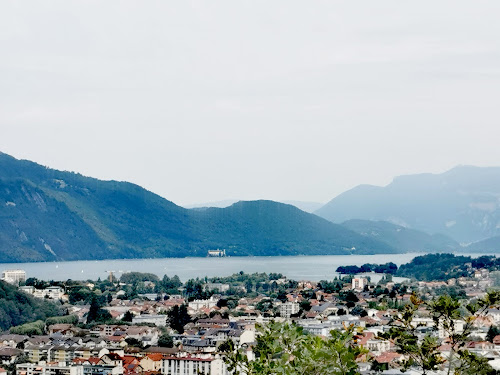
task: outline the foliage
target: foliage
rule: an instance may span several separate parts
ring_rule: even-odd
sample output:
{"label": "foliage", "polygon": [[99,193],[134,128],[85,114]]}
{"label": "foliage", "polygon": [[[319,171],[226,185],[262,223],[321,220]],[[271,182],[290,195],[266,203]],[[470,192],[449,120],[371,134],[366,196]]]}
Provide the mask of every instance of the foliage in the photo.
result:
{"label": "foliage", "polygon": [[173,306],[167,313],[168,318],[168,322],[171,328],[181,334],[184,332],[184,326],[191,321],[191,318],[187,311],[187,306],[188,305],[184,304],[179,306],[177,305]]}
{"label": "foliage", "polygon": [[486,336],[486,340],[490,342],[493,342],[493,339],[498,335],[500,335],[500,328],[494,325],[491,325],[489,328]]}
{"label": "foliage", "polygon": [[470,272],[465,263],[472,263],[472,258],[467,256],[456,256],[452,254],[427,254],[425,255],[416,257],[409,263],[401,265],[396,274],[398,276],[414,278],[422,281],[445,280],[452,278],[456,278],[464,276],[468,276]]}
{"label": "foliage", "polygon": [[36,320],[38,321],[23,324],[23,325],[18,326],[10,328],[10,333],[14,334],[25,335],[33,336],[34,335],[43,335],[45,332],[45,322],[41,320]]}
{"label": "foliage", "polygon": [[360,267],[353,265],[343,266],[339,266],[336,271],[337,272],[343,274],[349,274],[353,275],[355,274],[372,272],[379,273],[385,273],[394,274],[398,269],[397,265],[392,262],[387,263],[378,265],[376,264],[365,264]]}
{"label": "foliage", "polygon": [[133,318],[133,314],[128,310],[127,310],[124,315],[122,319],[123,322],[132,322]]}
{"label": "foliage", "polygon": [[[463,306],[459,300],[446,295],[440,296],[434,300],[426,303],[414,294],[411,297],[411,303],[406,305],[401,313],[393,322],[389,331],[380,334],[379,338],[389,340],[397,346],[397,352],[405,355],[407,359],[403,361],[403,369],[407,369],[413,366],[421,369],[423,374],[440,369],[446,364],[448,373],[464,374],[473,369],[481,368],[487,373],[492,369],[484,360],[474,355],[467,350],[466,345],[474,323],[478,318],[485,316],[489,307],[500,305],[500,292],[490,292],[484,298],[472,303]],[[442,329],[450,346],[450,354],[449,358],[444,358],[440,349],[441,344],[436,337],[427,332],[423,337],[419,337],[417,324],[413,323],[418,308],[426,306],[433,320],[435,329]],[[457,323],[461,319],[464,323],[463,329],[459,329]]]}
{"label": "foliage", "polygon": [[354,332],[351,326],[345,332],[331,331],[331,336],[327,338],[305,334],[301,327],[284,323],[272,322],[264,326],[258,326],[257,344],[254,350],[256,358],[252,361],[248,361],[243,348],[236,348],[232,340],[225,341],[218,349],[224,353],[224,359],[230,371],[234,371],[234,375],[250,375],[257,374],[270,375],[281,374],[285,375],[306,374],[310,375],[349,374],[359,374],[356,359],[359,355],[365,353],[364,349],[354,345]]}
{"label": "foliage", "polygon": [[334,279],[333,281],[321,280],[318,285],[318,287],[324,291],[326,293],[333,293],[338,292],[343,289],[344,283],[342,280]]}
{"label": "foliage", "polygon": [[142,348],[142,342],[139,340],[133,337],[127,337],[125,340],[125,341],[129,347],[130,346]]}
{"label": "foliage", "polygon": [[126,272],[128,273],[123,273],[121,277],[120,278],[120,282],[127,284],[136,284],[140,282],[149,281],[153,282],[154,283],[159,283],[159,279],[156,275],[151,273],[131,272]]}
{"label": "foliage", "polygon": [[0,280],[0,331],[8,329],[13,326],[17,326],[25,323],[37,320],[44,320],[48,317],[60,315],[61,311],[60,307],[54,302],[43,299],[37,299],[20,291],[15,287]]}
{"label": "foliage", "polygon": [[179,292],[178,288],[182,286],[183,285],[180,279],[177,275],[175,275],[171,278],[166,275],[164,275],[164,277],[157,284],[155,291],[158,293],[165,292],[163,293],[174,294],[180,293]]}
{"label": "foliage", "polygon": [[159,347],[163,347],[172,348],[174,345],[173,338],[168,334],[164,334],[160,336],[158,340],[158,345]]}
{"label": "foliage", "polygon": [[66,315],[62,316],[54,317],[47,318],[45,322],[47,326],[49,326],[55,324],[72,324],[74,325],[78,323],[78,316],[74,315]]}
{"label": "foliage", "polygon": [[96,297],[93,297],[91,301],[90,307],[87,316],[87,321],[86,319],[87,324],[95,322],[101,323],[109,320],[113,318],[112,317],[108,310],[102,309]]}

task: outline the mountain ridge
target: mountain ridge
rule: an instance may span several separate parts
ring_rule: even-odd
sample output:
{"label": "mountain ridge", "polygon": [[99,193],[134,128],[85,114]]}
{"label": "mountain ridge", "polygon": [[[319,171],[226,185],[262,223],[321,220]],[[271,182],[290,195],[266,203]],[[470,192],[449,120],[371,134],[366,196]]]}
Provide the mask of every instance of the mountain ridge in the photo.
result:
{"label": "mountain ridge", "polygon": [[362,236],[341,226],[300,210],[293,206],[270,201],[238,202],[227,208],[199,210],[188,210],[166,199],[135,184],[117,181],[103,181],[72,172],[58,171],[24,160],[19,160],[0,152],[0,262],[100,259],[205,256],[208,249],[226,248],[229,255],[272,255],[376,253],[392,253],[398,251],[382,242]]}
{"label": "mountain ridge", "polygon": [[339,195],[314,213],[337,224],[352,219],[384,221],[432,234],[441,233],[448,236],[461,243],[469,243],[500,235],[500,167],[491,167],[458,166],[440,174],[428,173],[395,177],[391,183],[385,186],[359,185]]}

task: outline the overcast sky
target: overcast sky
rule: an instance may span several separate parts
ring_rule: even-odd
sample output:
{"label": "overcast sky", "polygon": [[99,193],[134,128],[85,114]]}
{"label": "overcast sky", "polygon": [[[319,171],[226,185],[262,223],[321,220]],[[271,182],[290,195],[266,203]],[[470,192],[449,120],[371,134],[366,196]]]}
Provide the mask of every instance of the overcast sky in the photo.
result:
{"label": "overcast sky", "polygon": [[179,204],[235,199],[299,200],[324,202],[360,183],[386,185],[396,175],[426,172],[442,172],[460,163],[484,166],[500,165],[500,1],[290,1],[213,1],[14,1],[0,2],[0,151],[59,169],[75,171],[98,178],[132,181]]}

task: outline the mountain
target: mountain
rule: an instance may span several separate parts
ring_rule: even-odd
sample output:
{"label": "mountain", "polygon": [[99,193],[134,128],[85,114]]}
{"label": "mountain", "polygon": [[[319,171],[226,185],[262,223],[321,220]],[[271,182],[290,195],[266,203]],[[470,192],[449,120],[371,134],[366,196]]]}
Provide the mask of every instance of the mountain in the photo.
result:
{"label": "mountain", "polygon": [[396,252],[394,248],[382,242],[365,237],[314,215],[302,211],[292,206],[270,201],[238,202],[226,208],[209,208],[202,210],[188,210],[138,186],[127,182],[103,181],[73,173],[54,170],[29,161],[19,160],[0,152],[0,262],[16,262],[61,260],[205,256],[208,249],[226,248],[229,255],[263,255],[381,253]]}
{"label": "mountain", "polygon": [[500,167],[484,167],[460,166],[441,174],[421,174],[396,177],[391,184],[384,187],[365,185],[358,186],[338,196],[314,213],[333,222],[338,223],[353,219],[359,219],[377,221],[382,220],[405,227],[431,233],[442,233],[461,243],[469,243],[500,235],[500,211],[499,207],[500,187]]}
{"label": "mountain", "polygon": [[[223,208],[231,206],[233,204],[238,202],[238,200],[225,200],[219,201],[205,203],[201,203],[183,206],[186,208],[195,209],[218,208]],[[285,201],[280,202],[282,203],[292,205],[296,207],[305,212],[312,213],[324,205],[318,202],[298,201]]]}
{"label": "mountain", "polygon": [[343,226],[362,235],[385,242],[398,250],[402,252],[447,252],[454,251],[461,248],[459,243],[444,235],[438,234],[431,235],[417,230],[407,228],[384,221],[374,221],[354,219],[342,223]]}
{"label": "mountain", "polygon": [[500,236],[496,236],[483,240],[472,243],[463,249],[465,252],[476,253],[480,252],[481,253],[496,253],[500,252]]}

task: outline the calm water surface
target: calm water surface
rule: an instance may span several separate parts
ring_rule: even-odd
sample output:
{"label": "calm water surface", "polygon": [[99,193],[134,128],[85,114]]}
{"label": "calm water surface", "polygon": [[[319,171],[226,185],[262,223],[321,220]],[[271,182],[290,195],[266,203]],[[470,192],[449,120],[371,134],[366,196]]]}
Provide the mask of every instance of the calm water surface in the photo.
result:
{"label": "calm water surface", "polygon": [[[349,255],[315,256],[291,256],[257,257],[196,258],[178,258],[119,260],[56,262],[34,263],[16,263],[0,264],[0,271],[7,269],[24,269],[29,277],[34,277],[45,280],[64,280],[68,279],[81,280],[105,278],[111,270],[118,278],[122,273],[133,271],[154,273],[160,277],[177,275],[184,281],[191,278],[202,277],[227,276],[240,271],[247,273],[258,272],[272,272],[281,273],[294,280],[305,280],[318,281],[324,279],[332,279],[338,266],[355,265],[361,266],[366,263],[380,263],[393,262],[399,265],[411,261],[414,257],[423,254],[413,253],[405,254]],[[472,256],[479,256],[483,254],[475,254]]]}

